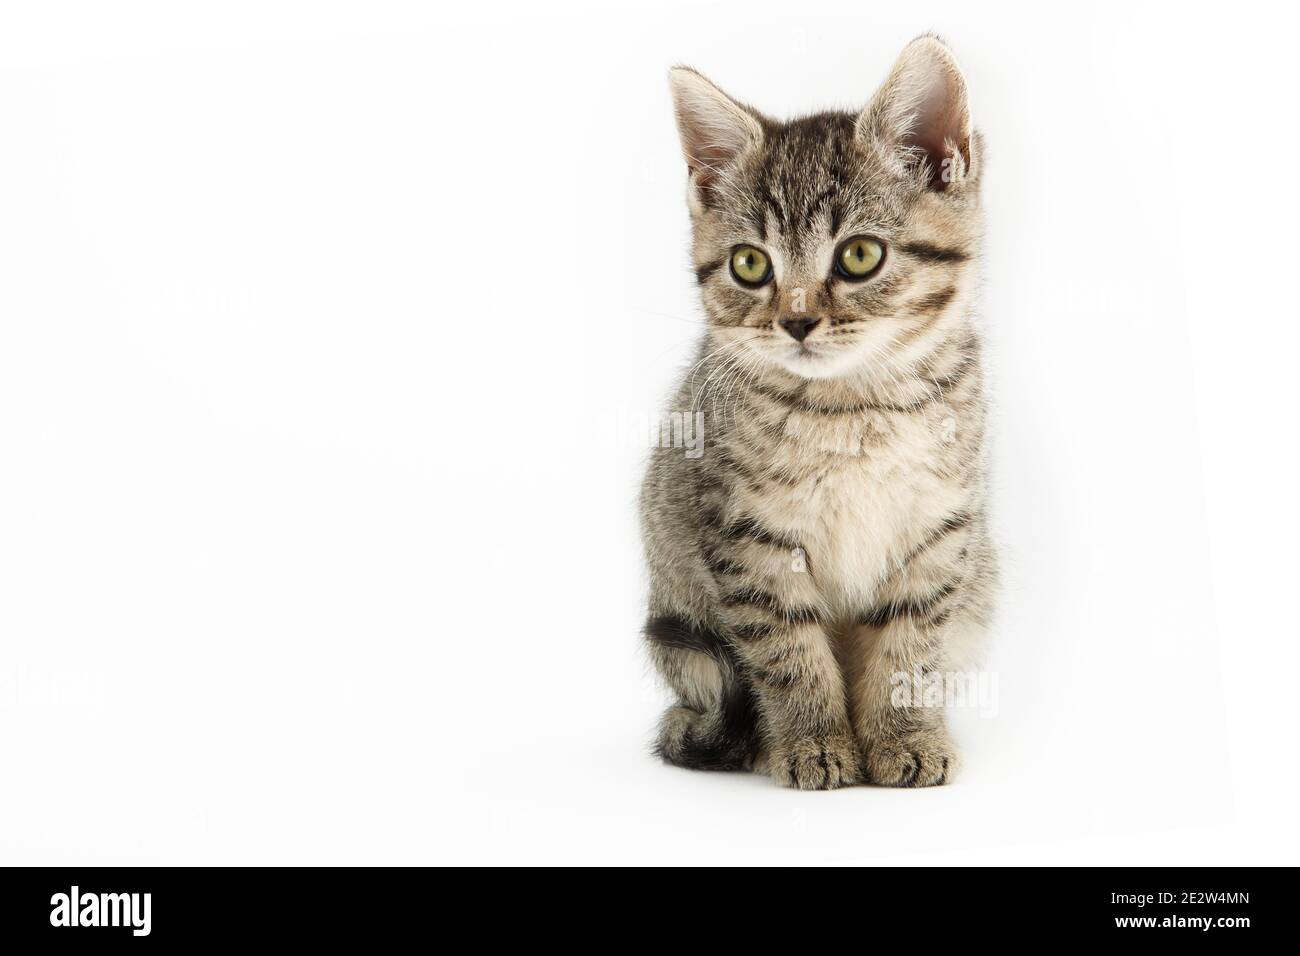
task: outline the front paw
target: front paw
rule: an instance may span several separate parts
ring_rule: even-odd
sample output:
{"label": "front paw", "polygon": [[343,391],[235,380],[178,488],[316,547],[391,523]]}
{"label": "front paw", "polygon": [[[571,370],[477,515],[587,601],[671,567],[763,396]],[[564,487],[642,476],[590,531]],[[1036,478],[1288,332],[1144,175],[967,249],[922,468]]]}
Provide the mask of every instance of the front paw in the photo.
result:
{"label": "front paw", "polygon": [[948,780],[957,763],[956,750],[944,729],[910,732],[897,737],[872,740],[866,747],[865,766],[868,779],[875,784],[898,787],[923,787],[944,785]]}
{"label": "front paw", "polygon": [[768,767],[774,779],[782,785],[805,790],[828,790],[856,783],[860,777],[860,766],[856,743],[851,736],[830,735],[825,737],[806,738],[788,746],[774,749],[768,759]]}

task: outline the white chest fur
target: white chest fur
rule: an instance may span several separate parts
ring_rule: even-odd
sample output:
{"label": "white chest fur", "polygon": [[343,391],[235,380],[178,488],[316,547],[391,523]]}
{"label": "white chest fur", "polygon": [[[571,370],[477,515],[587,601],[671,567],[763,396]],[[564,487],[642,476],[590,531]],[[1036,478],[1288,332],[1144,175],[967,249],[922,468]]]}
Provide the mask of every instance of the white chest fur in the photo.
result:
{"label": "white chest fur", "polygon": [[807,478],[769,493],[761,507],[767,519],[799,535],[819,589],[829,607],[853,614],[873,605],[874,594],[903,557],[931,530],[964,506],[965,492],[948,470],[952,420],[941,409],[939,413],[874,413],[846,422],[790,422],[791,452],[807,463]]}

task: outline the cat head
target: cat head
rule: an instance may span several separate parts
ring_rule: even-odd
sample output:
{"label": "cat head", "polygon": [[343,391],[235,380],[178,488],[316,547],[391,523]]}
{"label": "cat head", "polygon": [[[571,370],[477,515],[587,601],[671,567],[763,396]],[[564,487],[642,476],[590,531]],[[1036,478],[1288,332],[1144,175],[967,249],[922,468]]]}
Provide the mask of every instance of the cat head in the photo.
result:
{"label": "cat head", "polygon": [[978,196],[981,142],[971,125],[965,80],[949,49],[935,37],[921,36],[907,46],[879,91],[861,113],[825,112],[786,122],[775,121],[728,96],[702,75],[688,68],[675,68],[670,75],[675,112],[689,173],[688,199],[694,232],[694,262],[715,344],[740,350],[758,366],[777,367],[805,378],[831,378],[903,369],[964,318],[973,281],[973,261],[981,228]]}

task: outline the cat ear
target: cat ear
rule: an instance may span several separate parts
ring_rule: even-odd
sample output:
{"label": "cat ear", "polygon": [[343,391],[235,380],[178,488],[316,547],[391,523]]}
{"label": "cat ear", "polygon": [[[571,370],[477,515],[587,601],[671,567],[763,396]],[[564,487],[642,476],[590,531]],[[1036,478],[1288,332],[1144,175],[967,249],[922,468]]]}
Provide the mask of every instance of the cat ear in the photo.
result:
{"label": "cat ear", "polygon": [[935,36],[924,35],[907,44],[881,89],[858,117],[856,129],[860,141],[881,144],[903,172],[913,175],[923,172],[928,189],[937,191],[960,187],[973,179],[975,158],[972,153],[974,144],[965,79],[949,48]]}
{"label": "cat ear", "polygon": [[729,97],[706,78],[690,68],[676,67],[670,71],[670,85],[683,153],[687,163],[692,185],[703,191],[715,181],[720,171],[748,148],[762,142],[763,130],[758,114]]}

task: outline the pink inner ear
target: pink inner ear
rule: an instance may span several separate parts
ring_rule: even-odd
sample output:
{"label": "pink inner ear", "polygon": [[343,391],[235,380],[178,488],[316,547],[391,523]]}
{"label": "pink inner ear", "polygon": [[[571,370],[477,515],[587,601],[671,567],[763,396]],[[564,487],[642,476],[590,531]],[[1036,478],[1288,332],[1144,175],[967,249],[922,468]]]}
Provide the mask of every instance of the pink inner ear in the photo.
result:
{"label": "pink inner ear", "polygon": [[969,163],[969,138],[964,138],[953,145],[954,139],[940,135],[915,136],[909,144],[924,151],[930,171],[928,186],[933,191],[945,191],[961,168]]}
{"label": "pink inner ear", "polygon": [[959,154],[961,166],[969,166],[969,140],[960,87],[953,78],[947,78],[933,89],[919,110],[916,125],[912,132],[903,138],[903,144],[921,150],[929,165],[931,174],[928,186],[935,191],[945,191],[957,171]]}
{"label": "pink inner ear", "polygon": [[702,187],[710,185],[717,175],[717,171],[734,157],[734,152],[723,149],[697,146],[692,151],[692,161],[687,161],[688,170],[697,184]]}
{"label": "pink inner ear", "polygon": [[704,188],[709,187],[716,179],[720,170],[734,160],[747,143],[736,131],[718,127],[708,127],[695,122],[689,122],[683,126],[683,139],[686,150],[688,170],[697,186]]}

